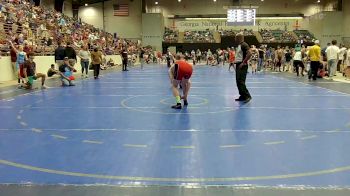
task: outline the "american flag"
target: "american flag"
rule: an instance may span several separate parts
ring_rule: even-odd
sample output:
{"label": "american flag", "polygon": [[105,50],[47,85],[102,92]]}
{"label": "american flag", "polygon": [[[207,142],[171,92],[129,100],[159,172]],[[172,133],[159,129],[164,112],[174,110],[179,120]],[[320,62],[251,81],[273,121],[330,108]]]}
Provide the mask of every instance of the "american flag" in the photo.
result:
{"label": "american flag", "polygon": [[116,4],[118,5],[113,5],[114,9],[114,16],[129,16],[129,5],[127,4]]}

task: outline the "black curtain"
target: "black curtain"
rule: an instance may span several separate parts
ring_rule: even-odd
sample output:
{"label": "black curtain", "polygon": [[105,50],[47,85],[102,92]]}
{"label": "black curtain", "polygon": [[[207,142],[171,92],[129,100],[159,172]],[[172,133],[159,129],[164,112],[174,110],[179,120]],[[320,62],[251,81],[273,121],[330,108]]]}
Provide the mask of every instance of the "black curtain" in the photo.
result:
{"label": "black curtain", "polygon": [[40,6],[40,4],[41,0],[33,0],[35,6]]}
{"label": "black curtain", "polygon": [[60,12],[64,11],[62,10],[63,8],[63,4],[64,0],[55,0],[55,6],[54,7],[56,11]]}

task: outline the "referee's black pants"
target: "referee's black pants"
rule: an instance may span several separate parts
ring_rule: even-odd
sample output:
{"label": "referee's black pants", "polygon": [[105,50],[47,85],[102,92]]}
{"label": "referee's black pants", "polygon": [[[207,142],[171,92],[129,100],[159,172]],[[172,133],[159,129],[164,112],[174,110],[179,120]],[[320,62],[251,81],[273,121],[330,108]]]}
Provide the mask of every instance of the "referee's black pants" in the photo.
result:
{"label": "referee's black pants", "polygon": [[236,82],[237,86],[240,96],[239,98],[242,99],[246,99],[251,98],[251,96],[246,86],[245,81],[246,83],[246,78],[248,71],[248,65],[244,65],[240,68],[239,69],[240,62],[234,64],[236,64]]}

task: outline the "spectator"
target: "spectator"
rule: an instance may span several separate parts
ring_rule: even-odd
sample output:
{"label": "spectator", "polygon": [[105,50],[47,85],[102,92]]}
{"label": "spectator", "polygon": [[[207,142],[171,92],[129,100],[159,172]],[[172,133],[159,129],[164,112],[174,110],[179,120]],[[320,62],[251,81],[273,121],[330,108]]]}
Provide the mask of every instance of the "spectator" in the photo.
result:
{"label": "spectator", "polygon": [[69,58],[69,62],[72,67],[74,67],[75,63],[76,65],[77,56],[76,58],[76,53],[74,49],[74,48],[71,47],[71,42],[67,42],[67,46],[66,46],[64,54],[66,55],[64,56]]}
{"label": "spectator", "polygon": [[23,50],[23,46],[19,46],[18,51],[15,47],[12,42],[10,42],[12,50],[16,53],[16,67],[18,78],[18,86],[20,89],[21,85],[20,83],[22,79],[22,83],[23,82],[20,72],[20,68],[22,67],[24,63],[27,59],[27,55]]}
{"label": "spectator", "polygon": [[329,78],[332,79],[336,74],[336,68],[338,60],[338,55],[340,51],[338,46],[336,46],[337,42],[338,41],[334,40],[332,41],[332,45],[327,48],[325,52],[326,52],[327,56],[329,74]]}
{"label": "spectator", "polygon": [[[82,46],[80,52],[79,50],[79,55],[81,63],[82,73],[81,77],[84,78],[82,77],[88,78],[89,62],[89,58],[91,55],[87,48],[87,46]],[[85,72],[85,77],[84,74],[84,70]]]}
{"label": "spectator", "polygon": [[47,76],[50,77],[51,77],[56,74],[60,74],[62,72],[58,72],[60,71],[55,69],[55,65],[53,64],[52,63],[47,73]]}
{"label": "spectator", "polygon": [[[287,72],[292,70],[291,63],[292,58],[292,54],[290,50],[288,49],[286,49],[285,54],[285,63],[283,67],[283,71],[286,71],[287,71]],[[285,69],[286,66],[286,70]]]}
{"label": "spectator", "polygon": [[71,66],[70,66],[69,62],[69,58],[67,57],[65,57],[63,62],[62,65],[59,66],[59,70],[62,74],[61,73],[61,78],[62,86],[75,86],[74,81],[74,77],[72,73],[75,69]]}
{"label": "spectator", "polygon": [[253,45],[252,44],[250,51],[251,56],[250,57],[250,63],[252,67],[252,74],[257,73],[257,67],[259,56],[259,52],[257,48]]}
{"label": "spectator", "polygon": [[55,51],[55,61],[58,67],[62,65],[65,57],[65,48],[63,46],[62,42],[60,42],[59,41],[58,46]]}
{"label": "spectator", "polygon": [[16,65],[17,59],[17,55],[16,50],[12,47],[10,47],[10,53],[11,59],[11,63],[14,75],[14,78],[18,79],[18,84],[20,84],[20,79],[18,75],[18,70]]}
{"label": "spectator", "polygon": [[350,78],[350,49],[347,50],[346,59],[346,67],[347,65],[345,72],[346,79],[349,80]]}
{"label": "spectator", "polygon": [[123,66],[122,71],[129,71],[127,70],[128,58],[128,54],[125,48],[124,50],[123,48],[122,53],[122,60]]}
{"label": "spectator", "polygon": [[28,58],[29,56],[28,55],[33,52],[33,48],[29,46],[28,42],[26,41],[25,40],[23,50],[27,55]]}
{"label": "spectator", "polygon": [[345,68],[345,57],[347,50],[344,45],[345,44],[340,44],[340,47],[338,55],[338,68],[339,66],[338,70],[342,73],[343,73],[343,77],[345,74],[344,72]]}
{"label": "spectator", "polygon": [[23,65],[23,77],[27,82],[25,88],[30,89],[32,89],[34,81],[35,80],[37,80],[37,78],[41,78],[41,87],[42,89],[46,89],[47,87],[45,84],[46,75],[41,73],[37,73],[36,70],[36,63],[32,60],[34,60],[34,54],[32,53],[30,53],[28,58]]}
{"label": "spectator", "polygon": [[94,74],[94,79],[98,79],[100,70],[100,67],[102,63],[102,55],[103,55],[101,51],[100,52],[96,46],[93,52],[91,52],[92,66],[93,64]]}
{"label": "spectator", "polygon": [[[309,50],[308,55],[310,59],[311,63],[310,65],[311,71],[309,71],[309,75],[308,77],[310,81],[312,77],[314,81],[315,80],[317,79],[317,73],[320,66],[321,58],[321,49],[319,45],[319,41],[317,40],[315,40],[314,45]],[[326,51],[327,52],[328,48]]]}

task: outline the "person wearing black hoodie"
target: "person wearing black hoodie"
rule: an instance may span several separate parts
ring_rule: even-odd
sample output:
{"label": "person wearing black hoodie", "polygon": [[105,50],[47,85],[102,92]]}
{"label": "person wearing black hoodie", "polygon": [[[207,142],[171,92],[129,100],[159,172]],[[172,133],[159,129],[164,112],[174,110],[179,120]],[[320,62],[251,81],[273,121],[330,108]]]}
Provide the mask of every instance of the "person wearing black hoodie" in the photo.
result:
{"label": "person wearing black hoodie", "polygon": [[69,42],[67,42],[67,45],[65,49],[65,57],[68,57],[70,66],[74,67],[74,65],[75,65],[77,61],[76,52],[74,49],[74,48],[71,47],[71,43]]}
{"label": "person wearing black hoodie", "polygon": [[64,48],[61,42],[58,42],[58,46],[55,51],[55,62],[57,66],[57,70],[58,68],[58,67],[62,65],[64,63],[65,51],[65,46]]}

